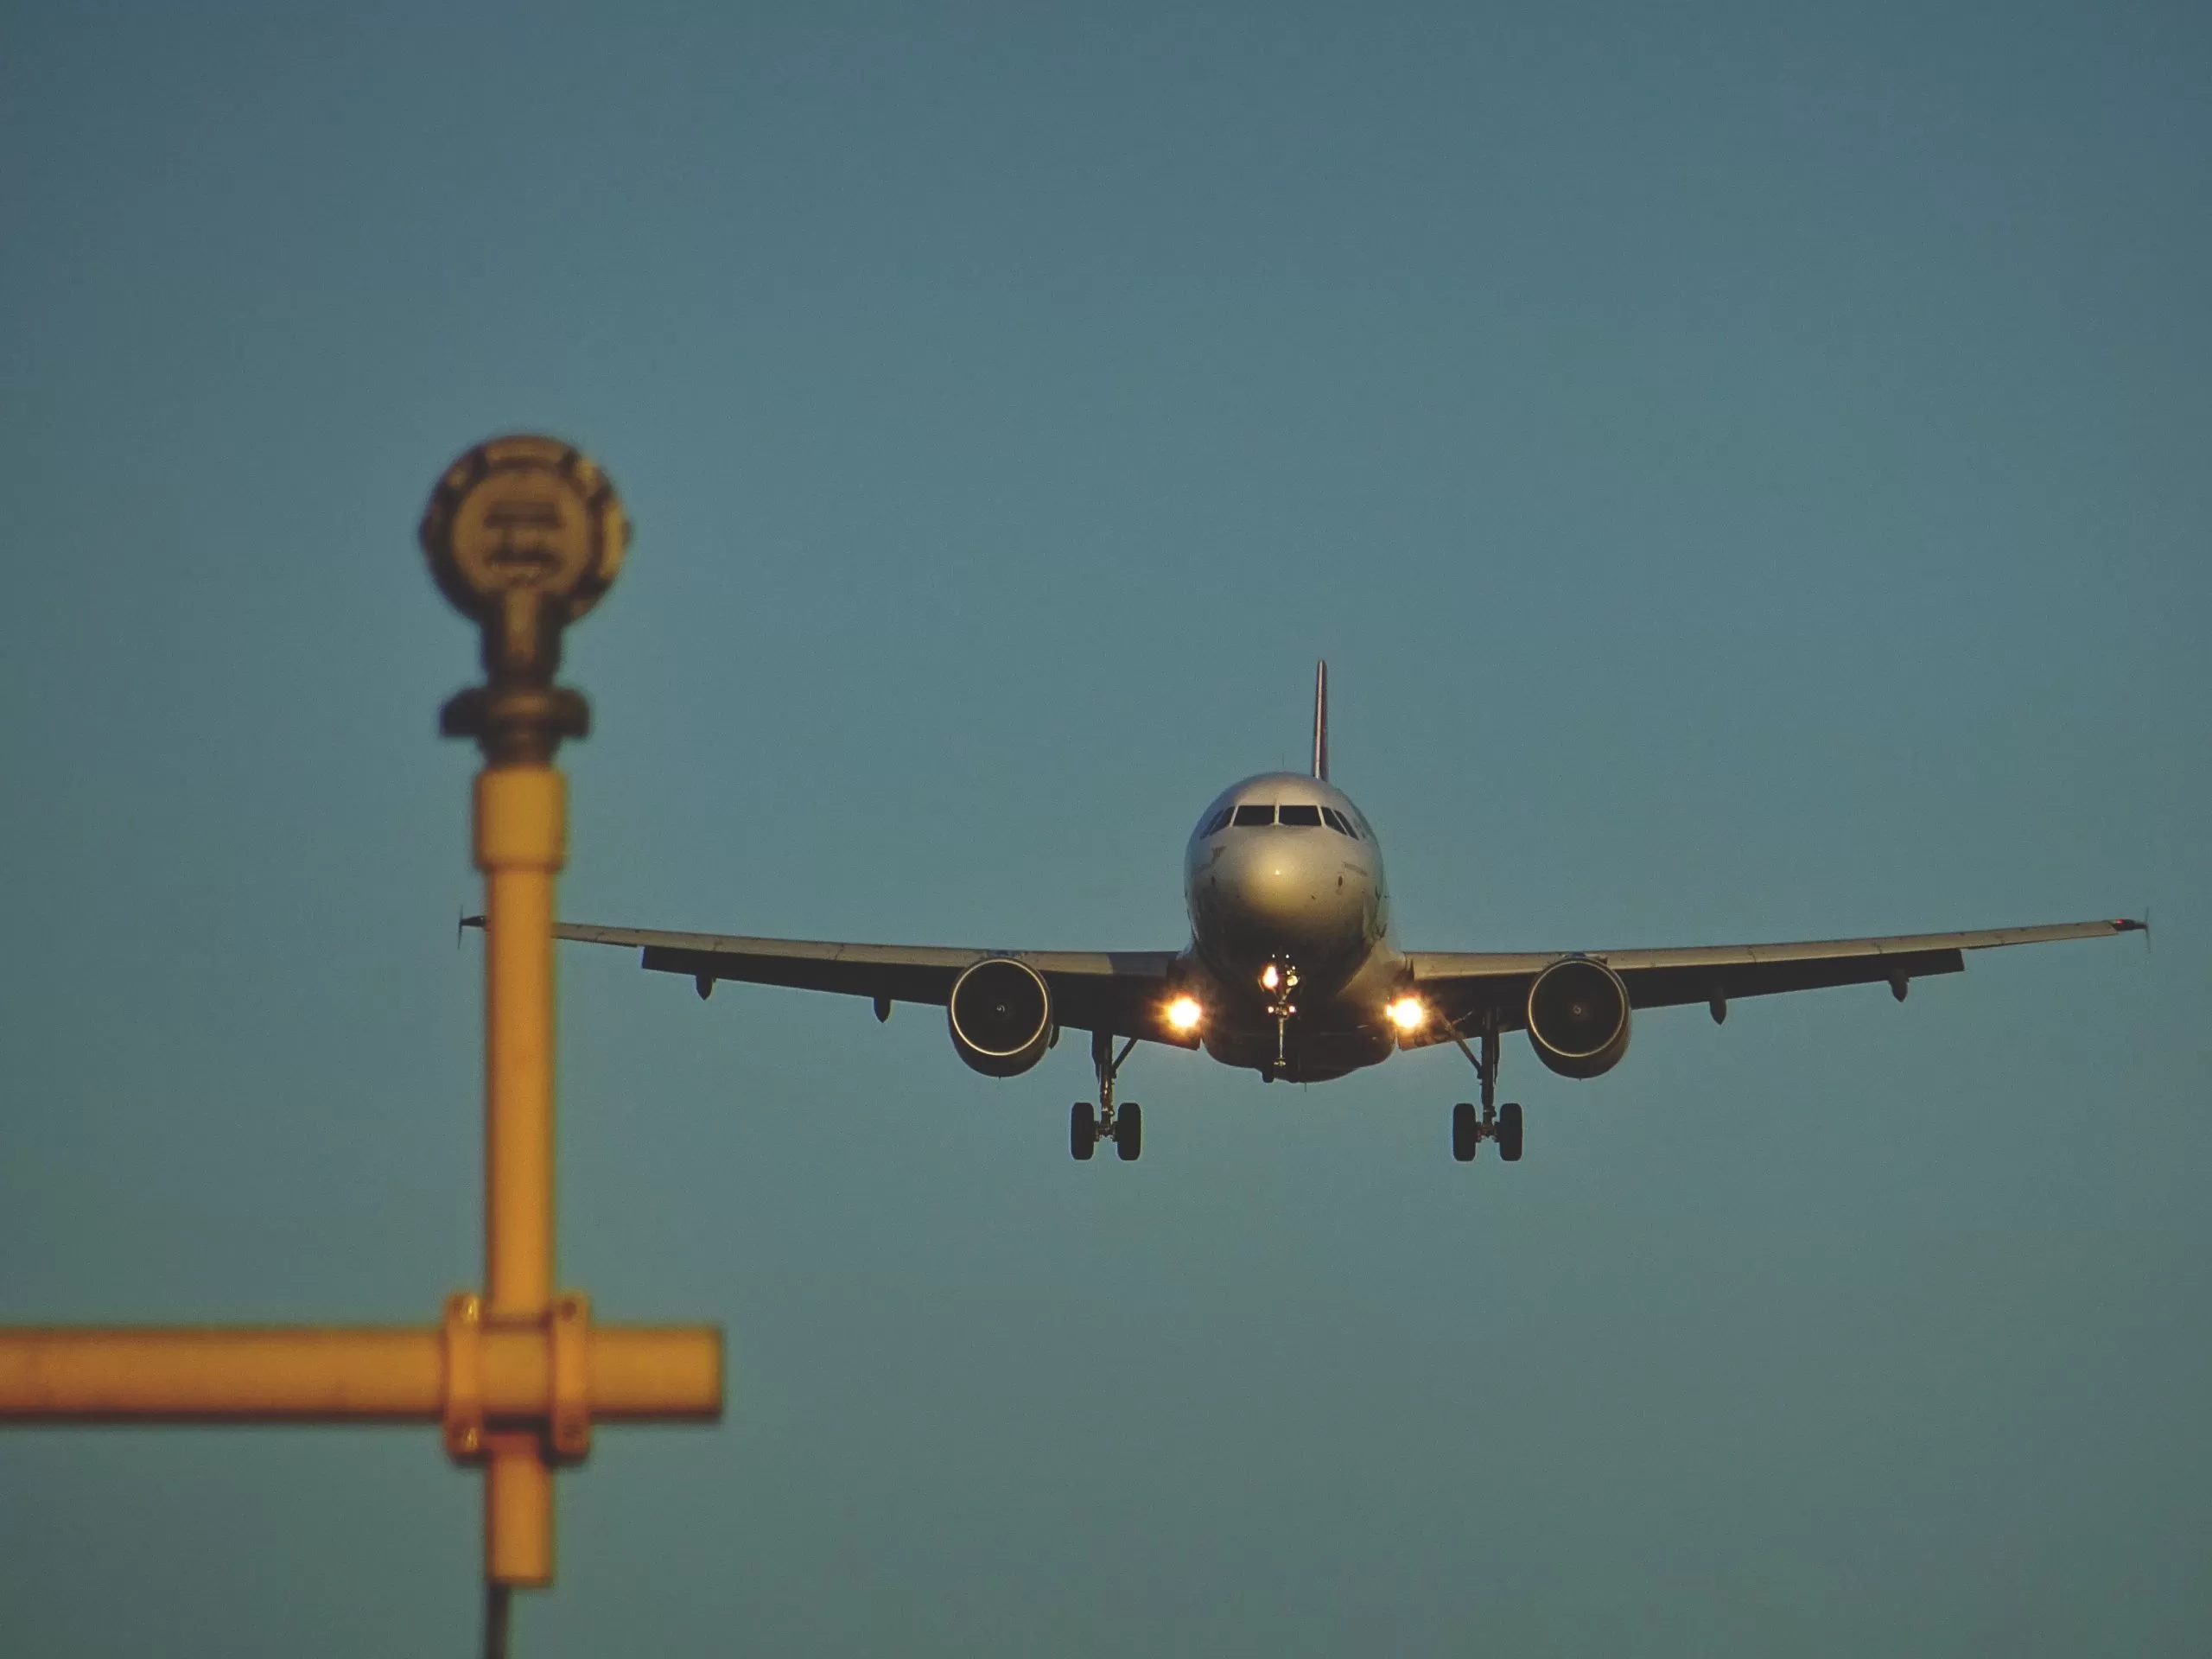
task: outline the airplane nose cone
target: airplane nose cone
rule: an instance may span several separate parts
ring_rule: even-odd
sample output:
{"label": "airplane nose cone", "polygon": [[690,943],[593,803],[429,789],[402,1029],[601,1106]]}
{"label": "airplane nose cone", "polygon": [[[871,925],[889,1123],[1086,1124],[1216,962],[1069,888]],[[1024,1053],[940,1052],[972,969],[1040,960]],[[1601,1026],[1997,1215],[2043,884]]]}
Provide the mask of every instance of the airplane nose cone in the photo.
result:
{"label": "airplane nose cone", "polygon": [[1225,943],[1240,954],[1262,958],[1281,953],[1313,965],[1358,946],[1360,896],[1339,883],[1339,861],[1320,832],[1261,830],[1235,839],[1210,872],[1215,902],[1211,908],[1221,924]]}
{"label": "airplane nose cone", "polygon": [[1236,874],[1236,891],[1244,907],[1256,918],[1280,924],[1294,924],[1302,919],[1321,895],[1317,874],[1281,846],[1271,848],[1262,846],[1240,863]]}

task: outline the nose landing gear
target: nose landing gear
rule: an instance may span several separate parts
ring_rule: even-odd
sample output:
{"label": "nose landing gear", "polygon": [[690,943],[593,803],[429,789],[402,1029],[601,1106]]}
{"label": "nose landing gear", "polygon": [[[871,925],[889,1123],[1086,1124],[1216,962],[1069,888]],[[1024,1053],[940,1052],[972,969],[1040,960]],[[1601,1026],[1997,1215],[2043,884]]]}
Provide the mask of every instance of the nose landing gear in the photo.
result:
{"label": "nose landing gear", "polygon": [[1071,1153],[1077,1160],[1090,1160],[1100,1141],[1111,1140],[1121,1160],[1134,1161],[1141,1156],[1142,1145],[1142,1112],[1138,1103],[1116,1103],[1115,1094],[1118,1070],[1135,1046],[1137,1039],[1132,1036],[1116,1055],[1112,1033],[1099,1030],[1092,1034],[1092,1060],[1097,1077],[1098,1104],[1078,1101],[1071,1109]]}
{"label": "nose landing gear", "polygon": [[1481,1035],[1482,1052],[1478,1058],[1455,1028],[1452,1038],[1475,1066],[1480,1080],[1480,1109],[1470,1103],[1460,1102],[1452,1109],[1451,1144],[1453,1159],[1463,1163],[1473,1160],[1484,1140],[1495,1141],[1502,1160],[1516,1163],[1522,1158],[1523,1144],[1523,1113],[1521,1104],[1508,1102],[1500,1106],[1496,1101],[1499,1041],[1494,1014],[1486,1014]]}
{"label": "nose landing gear", "polygon": [[1277,1072],[1287,1070],[1287,1035],[1288,1021],[1298,1012],[1290,997],[1300,982],[1294,965],[1287,961],[1270,961],[1262,970],[1259,983],[1271,995],[1266,1011],[1277,1024],[1277,1054],[1274,1064]]}

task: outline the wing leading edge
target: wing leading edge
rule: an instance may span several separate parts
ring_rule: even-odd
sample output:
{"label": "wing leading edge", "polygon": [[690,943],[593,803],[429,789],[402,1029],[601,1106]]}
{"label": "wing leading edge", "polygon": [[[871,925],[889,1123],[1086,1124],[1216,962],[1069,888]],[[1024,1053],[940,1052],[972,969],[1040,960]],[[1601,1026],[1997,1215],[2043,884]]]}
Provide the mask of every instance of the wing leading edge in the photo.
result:
{"label": "wing leading edge", "polygon": [[1010,950],[766,938],[557,923],[552,931],[559,939],[639,949],[642,968],[691,977],[704,989],[720,979],[835,993],[881,1001],[944,1005],[961,971],[983,960],[1008,959],[1023,962],[1045,978],[1052,992],[1054,1021],[1060,1026],[1194,1046],[1195,1039],[1168,1028],[1161,1014],[1175,952],[1089,952]]}
{"label": "wing leading edge", "polygon": [[[1966,950],[2108,936],[2145,929],[2140,920],[2114,919],[1980,931],[1777,944],[1564,952],[1481,953],[1412,952],[1408,956],[1414,983],[1450,1024],[1466,1029],[1490,1015],[1503,1031],[1523,1026],[1529,988],[1536,975],[1554,962],[1579,956],[1602,962],[1621,976],[1634,1008],[1725,1002],[1737,998],[1857,983],[1890,983],[1900,996],[1913,978],[1962,971]],[[1402,1039],[1408,1046],[1451,1039],[1450,1030],[1433,1028],[1418,1037]]]}
{"label": "wing leading edge", "polygon": [[[2145,930],[2143,921],[2119,918],[2028,927],[1778,944],[1567,951],[1460,953],[1414,951],[1407,956],[1414,987],[1443,1018],[1419,1033],[1401,1033],[1402,1047],[1446,1041],[1491,1019],[1501,1032],[1522,1028],[1530,984],[1546,967],[1578,956],[1602,962],[1621,976],[1634,1008],[1726,1002],[1739,998],[1859,983],[1890,983],[1901,997],[1911,979],[1962,971],[1966,950],[2102,937]],[[1194,1047],[1198,1039],[1166,1026],[1163,1013],[1178,953],[1035,951],[784,939],[558,923],[556,938],[639,950],[642,968],[693,978],[703,992],[721,979],[944,1007],[960,973],[980,961],[1004,957],[1026,963],[1048,982],[1057,1025]]]}

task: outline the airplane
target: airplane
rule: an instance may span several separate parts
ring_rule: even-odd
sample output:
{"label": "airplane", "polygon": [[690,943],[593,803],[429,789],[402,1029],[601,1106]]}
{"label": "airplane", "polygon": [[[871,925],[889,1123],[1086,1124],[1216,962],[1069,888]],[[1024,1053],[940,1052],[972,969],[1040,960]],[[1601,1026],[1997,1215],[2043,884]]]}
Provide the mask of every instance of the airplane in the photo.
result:
{"label": "airplane", "polygon": [[691,977],[702,1000],[723,979],[870,998],[880,1022],[900,1001],[944,1007],[951,1045],[965,1065],[995,1078],[1020,1075],[1037,1065],[1065,1028],[1088,1032],[1098,1099],[1070,1109],[1070,1152],[1083,1161],[1109,1140],[1123,1161],[1142,1153],[1142,1107],[1116,1100],[1120,1071],[1141,1040],[1196,1051],[1270,1081],[1331,1081],[1410,1050],[1451,1042],[1475,1065],[1478,1099],[1452,1107],[1451,1154],[1468,1163],[1487,1141],[1508,1163],[1522,1158],[1525,1116],[1520,1103],[1497,1102],[1501,1038],[1523,1029],[1539,1062],[1558,1076],[1586,1081],[1611,1071],[1628,1050],[1634,1011],[1704,1003],[1719,1023],[1734,999],[1847,984],[1886,982],[1900,1002],[1914,978],[1962,971],[1964,951],[2144,931],[2147,923],[2127,918],[1980,931],[1765,944],[1515,952],[1442,952],[1400,949],[1376,830],[1330,776],[1327,665],[1316,665],[1311,772],[1264,772],[1229,785],[1202,812],[1184,851],[1184,885],[1192,938],[1179,950],[1039,951],[791,940],[556,923],[557,938],[639,949],[642,968]]}

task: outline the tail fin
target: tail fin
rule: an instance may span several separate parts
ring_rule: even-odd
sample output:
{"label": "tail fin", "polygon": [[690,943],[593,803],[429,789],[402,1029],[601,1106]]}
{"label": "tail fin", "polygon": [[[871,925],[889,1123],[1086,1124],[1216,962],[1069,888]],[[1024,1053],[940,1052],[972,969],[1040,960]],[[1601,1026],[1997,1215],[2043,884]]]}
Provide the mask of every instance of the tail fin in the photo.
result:
{"label": "tail fin", "polygon": [[1329,774],[1327,676],[1325,658],[1317,662],[1314,698],[1313,776],[1325,782]]}

